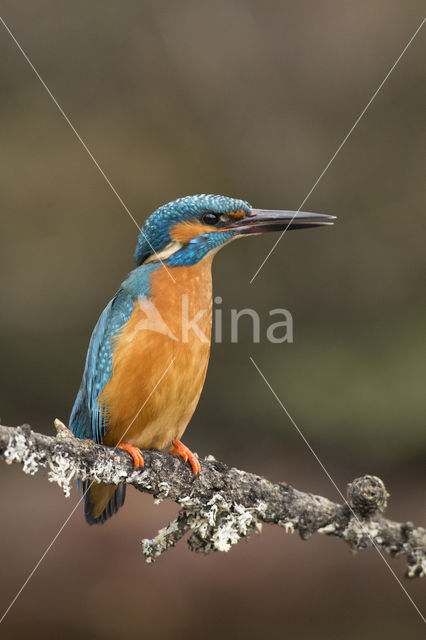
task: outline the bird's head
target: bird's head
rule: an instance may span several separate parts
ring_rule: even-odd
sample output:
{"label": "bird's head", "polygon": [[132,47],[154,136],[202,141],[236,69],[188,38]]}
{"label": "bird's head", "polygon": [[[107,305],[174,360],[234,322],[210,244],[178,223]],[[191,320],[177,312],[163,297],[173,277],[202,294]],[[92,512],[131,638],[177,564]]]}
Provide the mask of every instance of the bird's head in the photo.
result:
{"label": "bird's head", "polygon": [[214,253],[225,244],[236,238],[252,234],[328,225],[332,224],[333,216],[311,213],[254,209],[246,201],[218,195],[195,195],[181,198],[162,206],[152,213],[141,230],[135,254],[137,264],[161,260],[172,266],[189,266],[196,263],[210,253]]}

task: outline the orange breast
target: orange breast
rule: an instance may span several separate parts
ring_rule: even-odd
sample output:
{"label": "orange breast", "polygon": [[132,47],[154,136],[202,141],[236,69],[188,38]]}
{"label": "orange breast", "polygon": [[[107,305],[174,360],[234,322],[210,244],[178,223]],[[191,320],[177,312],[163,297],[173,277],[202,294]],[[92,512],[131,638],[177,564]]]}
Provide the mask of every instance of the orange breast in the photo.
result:
{"label": "orange breast", "polygon": [[[175,439],[180,439],[196,407],[204,382],[207,369],[210,349],[212,304],[211,275],[211,255],[193,266],[172,268],[175,284],[162,267],[152,275],[152,297],[150,301],[143,299],[135,302],[132,314],[115,341],[113,359],[113,375],[98,399],[108,416],[108,428],[102,442],[112,447],[122,440],[141,448],[165,448]],[[187,324],[197,316],[195,331]]]}

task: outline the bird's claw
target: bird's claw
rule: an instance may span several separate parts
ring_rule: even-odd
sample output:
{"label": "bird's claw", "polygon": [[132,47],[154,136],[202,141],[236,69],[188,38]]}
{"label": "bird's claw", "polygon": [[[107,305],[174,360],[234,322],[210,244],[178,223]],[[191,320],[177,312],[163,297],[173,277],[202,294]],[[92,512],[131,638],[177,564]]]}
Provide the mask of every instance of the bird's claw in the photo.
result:
{"label": "bird's claw", "polygon": [[144,461],[143,456],[140,449],[128,443],[120,442],[116,447],[128,452],[131,456],[133,460],[135,467],[144,467]]}
{"label": "bird's claw", "polygon": [[185,465],[188,460],[192,468],[193,473],[198,476],[201,470],[201,465],[194,453],[180,441],[175,439],[172,443],[174,448],[169,451],[170,454],[176,454],[183,458]]}

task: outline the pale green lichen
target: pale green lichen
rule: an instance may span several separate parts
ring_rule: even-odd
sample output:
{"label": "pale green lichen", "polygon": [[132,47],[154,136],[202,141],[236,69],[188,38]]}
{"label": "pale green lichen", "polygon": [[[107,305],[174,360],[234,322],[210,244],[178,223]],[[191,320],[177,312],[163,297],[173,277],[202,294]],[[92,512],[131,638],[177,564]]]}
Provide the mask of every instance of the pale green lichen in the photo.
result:
{"label": "pale green lichen", "polygon": [[412,556],[413,562],[409,564],[407,569],[406,576],[409,578],[417,578],[426,576],[426,559],[424,553],[420,550],[413,552]]}
{"label": "pale green lichen", "polygon": [[304,540],[316,531],[344,539],[353,551],[364,549],[372,545],[387,552],[392,556],[405,555],[408,560],[407,577],[420,577],[426,574],[426,561],[424,553],[425,531],[409,522],[401,524],[384,519],[381,508],[374,512],[369,502],[367,513],[363,493],[370,495],[369,482],[373,482],[376,489],[379,485],[377,478],[366,476],[351,483],[352,508],[336,505],[324,498],[295,490],[284,483],[275,486],[263,479],[235,469],[228,470],[215,463],[211,469],[211,484],[208,466],[201,481],[186,483],[184,476],[175,475],[176,484],[170,480],[170,458],[161,459],[161,454],[153,454],[156,464],[148,464],[146,469],[134,469],[118,450],[99,447],[91,442],[76,440],[61,422],[57,439],[34,433],[26,426],[15,428],[2,427],[3,449],[1,454],[7,463],[20,463],[25,473],[33,475],[42,467],[47,468],[49,481],[57,483],[68,497],[75,478],[117,484],[124,482],[135,485],[138,489],[151,493],[156,503],[168,497],[181,505],[180,515],[168,525],[160,530],[154,539],[142,541],[142,550],[149,563],[191,531],[188,541],[191,550],[204,553],[215,551],[227,551],[241,539],[261,530],[262,522],[276,523],[290,533],[297,529]]}
{"label": "pale green lichen", "polygon": [[35,451],[32,451],[28,445],[27,437],[20,427],[18,427],[15,434],[9,440],[8,445],[3,455],[7,464],[11,464],[17,462],[22,463],[24,473],[31,475],[33,475],[39,470],[41,454]]}
{"label": "pale green lichen", "polygon": [[74,461],[69,458],[67,454],[54,453],[48,461],[48,478],[49,482],[55,482],[61,487],[66,497],[70,497],[71,487],[71,483],[74,478],[76,473],[76,469]]}

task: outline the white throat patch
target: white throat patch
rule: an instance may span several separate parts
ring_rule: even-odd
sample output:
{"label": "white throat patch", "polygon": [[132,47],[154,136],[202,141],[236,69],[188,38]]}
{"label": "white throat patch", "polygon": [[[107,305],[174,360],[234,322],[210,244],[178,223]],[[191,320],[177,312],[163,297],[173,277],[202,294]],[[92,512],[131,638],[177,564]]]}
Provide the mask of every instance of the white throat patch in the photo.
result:
{"label": "white throat patch", "polygon": [[147,264],[147,263],[161,260],[165,260],[182,248],[184,246],[178,242],[172,241],[165,247],[160,251],[152,254],[145,260],[143,264]]}

